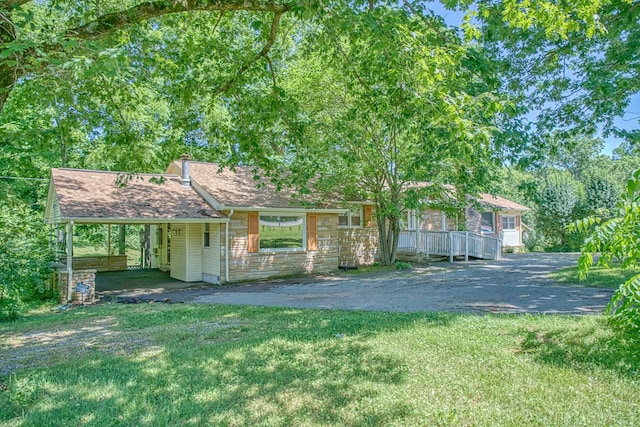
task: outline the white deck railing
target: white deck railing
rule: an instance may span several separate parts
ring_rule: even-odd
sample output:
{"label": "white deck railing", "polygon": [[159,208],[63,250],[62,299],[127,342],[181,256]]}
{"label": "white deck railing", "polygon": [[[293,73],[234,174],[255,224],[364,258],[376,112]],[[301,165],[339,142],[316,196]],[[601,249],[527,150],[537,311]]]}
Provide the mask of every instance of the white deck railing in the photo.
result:
{"label": "white deck railing", "polygon": [[401,231],[399,237],[398,251],[413,251],[417,253],[425,254],[427,257],[431,255],[448,256],[452,263],[455,256],[464,256],[466,261],[470,257],[485,259],[500,259],[502,243],[500,239],[481,235],[473,232],[457,231],[434,231],[421,230],[417,231]]}

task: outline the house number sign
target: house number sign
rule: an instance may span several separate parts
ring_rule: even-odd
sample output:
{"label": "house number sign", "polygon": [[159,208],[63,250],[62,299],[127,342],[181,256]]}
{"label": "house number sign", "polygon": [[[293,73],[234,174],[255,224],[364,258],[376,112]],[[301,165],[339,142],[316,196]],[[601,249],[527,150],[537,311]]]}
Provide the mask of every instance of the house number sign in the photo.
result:
{"label": "house number sign", "polygon": [[90,292],[90,286],[82,282],[80,282],[76,284],[75,290],[76,292],[84,295],[88,295]]}

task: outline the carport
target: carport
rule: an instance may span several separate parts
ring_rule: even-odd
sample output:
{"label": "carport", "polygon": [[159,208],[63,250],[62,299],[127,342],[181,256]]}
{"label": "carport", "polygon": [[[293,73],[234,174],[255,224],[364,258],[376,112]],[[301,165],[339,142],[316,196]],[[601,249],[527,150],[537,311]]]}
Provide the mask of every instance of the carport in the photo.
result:
{"label": "carport", "polygon": [[[63,243],[65,256],[60,258],[59,278],[60,288],[61,300],[70,302],[74,293],[74,285],[80,282],[90,285],[94,291],[96,269],[89,265],[83,265],[81,270],[74,268],[73,247],[74,224],[133,224],[172,227],[181,238],[182,245],[176,245],[172,250],[173,265],[167,264],[171,281],[160,280],[165,283],[172,283],[181,278],[179,273],[187,269],[189,260],[189,250],[202,247],[200,230],[205,230],[205,223],[216,226],[229,221],[227,217],[210,206],[189,183],[174,175],[139,174],[135,175],[116,172],[92,171],[68,169],[52,169],[44,220],[56,231],[52,236],[66,236],[61,243],[57,238],[55,244]],[[155,277],[150,270],[141,270],[138,280],[146,274],[151,278]],[[217,270],[212,273],[220,275],[220,258],[218,253],[217,260]],[[189,281],[200,281],[204,272],[200,265],[201,275],[196,278],[190,277]],[[192,238],[192,242],[183,243],[188,238]],[[148,286],[154,280],[146,280]],[[185,230],[180,234],[179,229]]]}

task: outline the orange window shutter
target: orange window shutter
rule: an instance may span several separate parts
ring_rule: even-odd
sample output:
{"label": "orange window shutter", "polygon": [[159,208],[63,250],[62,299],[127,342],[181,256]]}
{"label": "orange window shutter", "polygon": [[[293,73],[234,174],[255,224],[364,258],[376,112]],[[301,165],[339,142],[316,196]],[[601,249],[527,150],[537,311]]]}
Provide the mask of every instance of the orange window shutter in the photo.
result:
{"label": "orange window shutter", "polygon": [[516,225],[516,229],[519,230],[521,226],[521,219],[520,215],[516,215],[516,220],[515,218]]}
{"label": "orange window shutter", "polygon": [[496,228],[498,232],[501,232],[502,230],[502,219],[500,214],[498,213],[495,214],[496,220]]}
{"label": "orange window shutter", "polygon": [[255,253],[259,251],[259,218],[258,213],[248,213],[248,253]]}
{"label": "orange window shutter", "polygon": [[317,231],[317,215],[307,215],[307,251],[316,251],[318,246]]}
{"label": "orange window shutter", "polygon": [[364,222],[363,222],[365,227],[371,227],[372,223],[371,218],[372,220],[372,206],[368,205],[365,205],[363,209],[364,211]]}

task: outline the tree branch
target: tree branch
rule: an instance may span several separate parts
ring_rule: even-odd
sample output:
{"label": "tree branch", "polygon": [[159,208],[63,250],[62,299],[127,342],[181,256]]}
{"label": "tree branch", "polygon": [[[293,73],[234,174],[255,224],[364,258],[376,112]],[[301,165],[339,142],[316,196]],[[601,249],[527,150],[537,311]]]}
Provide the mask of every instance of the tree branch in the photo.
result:
{"label": "tree branch", "polygon": [[32,0],[0,0],[0,9],[5,10],[5,11],[17,8],[27,3]]}
{"label": "tree branch", "polygon": [[423,14],[419,13],[411,3],[407,0],[403,0],[403,4],[415,15],[419,17],[423,23],[437,35],[443,44],[447,44],[447,39],[441,30],[437,27],[432,24]]}
{"label": "tree branch", "polygon": [[94,21],[67,31],[67,36],[77,38],[89,40],[101,38],[119,29],[148,19],[165,15],[190,11],[242,11],[273,12],[278,16],[292,9],[293,5],[288,3],[281,3],[276,1],[264,2],[256,0],[185,0],[179,1],[163,0],[142,3],[128,9],[103,15],[99,17]]}
{"label": "tree branch", "polygon": [[248,62],[243,65],[238,71],[234,77],[229,80],[222,86],[214,92],[214,97],[228,90],[250,67],[253,64],[263,57],[266,57],[270,50],[276,38],[280,20],[282,16],[283,12],[276,12],[272,20],[270,34],[266,44],[258,54]]}

